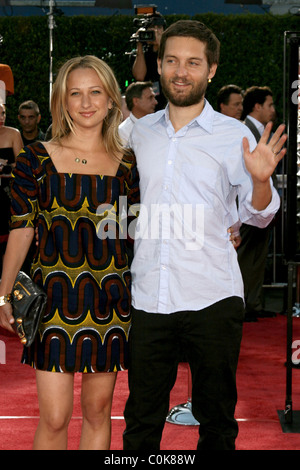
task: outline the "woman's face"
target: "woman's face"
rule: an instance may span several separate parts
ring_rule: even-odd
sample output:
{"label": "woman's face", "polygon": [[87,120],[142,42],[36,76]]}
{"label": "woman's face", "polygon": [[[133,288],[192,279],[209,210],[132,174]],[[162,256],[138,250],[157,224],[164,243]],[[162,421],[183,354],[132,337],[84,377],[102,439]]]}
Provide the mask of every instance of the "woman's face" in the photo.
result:
{"label": "woman's face", "polygon": [[5,106],[2,104],[0,104],[0,128],[1,128],[5,125],[6,113]]}
{"label": "woman's face", "polygon": [[69,114],[72,119],[75,128],[88,129],[95,127],[102,127],[103,121],[112,105],[112,101],[106,92],[100,79],[95,71],[90,68],[78,68],[70,72],[67,81],[66,107]]}

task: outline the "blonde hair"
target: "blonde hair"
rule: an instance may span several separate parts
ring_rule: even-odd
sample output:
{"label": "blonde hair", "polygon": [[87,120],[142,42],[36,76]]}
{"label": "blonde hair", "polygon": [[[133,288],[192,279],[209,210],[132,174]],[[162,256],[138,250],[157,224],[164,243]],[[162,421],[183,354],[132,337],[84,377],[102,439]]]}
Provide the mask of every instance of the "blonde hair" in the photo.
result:
{"label": "blonde hair", "polygon": [[110,109],[103,123],[102,131],[103,141],[107,152],[115,156],[125,152],[118,131],[118,127],[122,120],[121,105],[121,96],[118,83],[111,68],[103,61],[95,56],[88,55],[81,57],[76,57],[69,60],[60,68],[55,82],[53,88],[51,99],[52,129],[52,140],[58,142],[71,132],[74,132],[74,126],[66,108],[67,79],[70,73],[74,70],[80,68],[89,68],[94,70],[97,74],[102,83],[103,87],[113,103],[112,109]]}

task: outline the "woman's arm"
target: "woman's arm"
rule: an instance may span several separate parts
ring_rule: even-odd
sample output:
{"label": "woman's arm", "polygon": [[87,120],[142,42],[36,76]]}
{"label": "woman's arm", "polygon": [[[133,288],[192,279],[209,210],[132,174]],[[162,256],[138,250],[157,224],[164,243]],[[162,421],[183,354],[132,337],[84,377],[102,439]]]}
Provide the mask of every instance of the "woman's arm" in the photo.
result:
{"label": "woman's arm", "polygon": [[[3,263],[2,274],[0,285],[0,298],[12,292],[13,287],[16,277],[24,262],[32,242],[34,234],[34,228],[21,228],[10,231]],[[4,303],[6,305],[0,306],[0,326],[13,332],[11,325],[14,321],[11,313],[12,309],[10,303]]]}
{"label": "woman's arm", "polygon": [[15,158],[16,159],[19,153],[23,147],[24,146],[22,138],[20,132],[17,130],[14,131],[13,136],[12,146]]}

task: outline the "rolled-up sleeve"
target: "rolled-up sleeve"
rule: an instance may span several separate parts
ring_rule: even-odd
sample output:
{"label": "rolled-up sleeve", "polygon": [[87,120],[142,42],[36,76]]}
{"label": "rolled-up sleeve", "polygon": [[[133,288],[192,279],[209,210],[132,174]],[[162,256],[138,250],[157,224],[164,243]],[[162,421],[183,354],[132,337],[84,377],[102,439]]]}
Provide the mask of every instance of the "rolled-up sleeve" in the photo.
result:
{"label": "rolled-up sleeve", "polygon": [[280,204],[280,198],[277,191],[273,185],[272,178],[270,178],[270,183],[272,190],[272,198],[270,204],[263,210],[259,211],[255,209],[252,205],[252,193],[248,193],[242,204],[239,209],[240,219],[244,224],[253,225],[259,228],[265,228],[271,222],[278,211]]}

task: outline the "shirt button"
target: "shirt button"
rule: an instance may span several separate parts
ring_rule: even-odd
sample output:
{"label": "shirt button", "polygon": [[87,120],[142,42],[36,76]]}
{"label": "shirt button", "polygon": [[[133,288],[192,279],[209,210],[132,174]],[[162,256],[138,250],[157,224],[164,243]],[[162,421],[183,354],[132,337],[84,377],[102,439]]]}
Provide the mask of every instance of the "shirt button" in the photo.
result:
{"label": "shirt button", "polygon": [[173,161],[172,163],[172,160],[168,160],[168,164],[171,165],[172,165]]}

